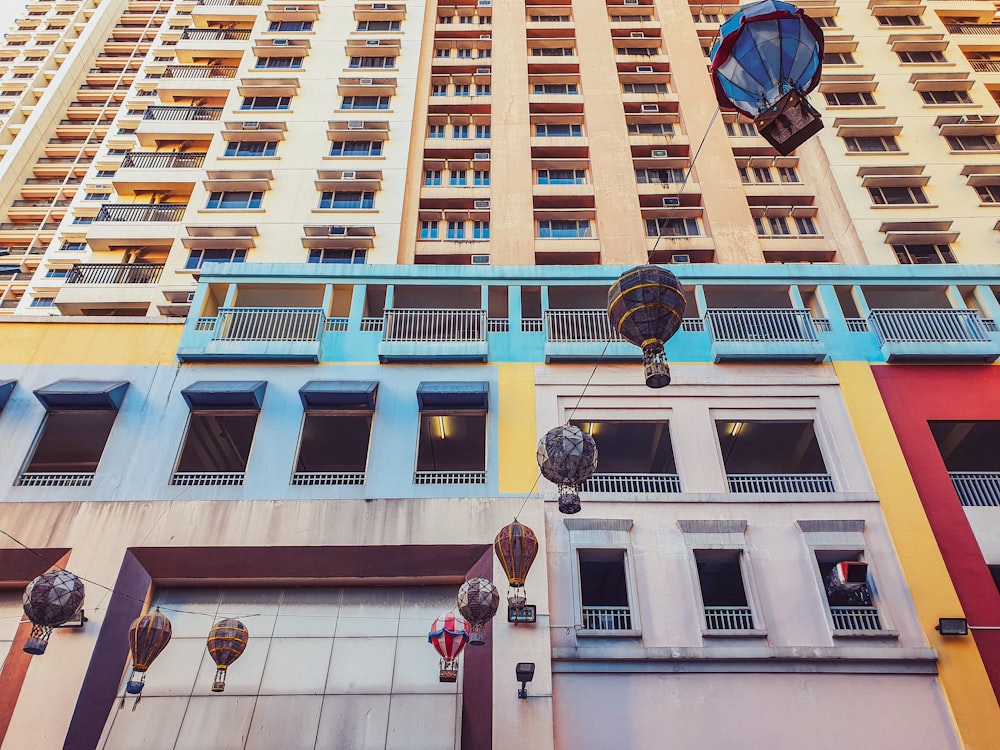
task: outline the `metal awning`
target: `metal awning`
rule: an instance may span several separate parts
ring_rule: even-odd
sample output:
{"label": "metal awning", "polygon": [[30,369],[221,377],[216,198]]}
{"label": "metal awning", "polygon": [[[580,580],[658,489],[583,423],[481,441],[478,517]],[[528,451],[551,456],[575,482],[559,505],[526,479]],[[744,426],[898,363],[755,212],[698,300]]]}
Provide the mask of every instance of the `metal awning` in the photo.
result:
{"label": "metal awning", "polygon": [[424,381],[418,386],[417,393],[418,408],[421,412],[452,409],[488,411],[489,399],[489,383],[485,381]]}
{"label": "metal awning", "polygon": [[231,408],[260,410],[267,385],[267,381],[198,381],[182,389],[181,393],[190,409],[224,409]]}
{"label": "metal awning", "polygon": [[129,381],[108,381],[64,379],[35,390],[34,394],[47,410],[66,409],[90,409],[119,410],[129,385]]}
{"label": "metal awning", "polygon": [[374,411],[378,381],[354,381],[314,380],[307,383],[298,390],[304,409],[334,409],[368,411]]}

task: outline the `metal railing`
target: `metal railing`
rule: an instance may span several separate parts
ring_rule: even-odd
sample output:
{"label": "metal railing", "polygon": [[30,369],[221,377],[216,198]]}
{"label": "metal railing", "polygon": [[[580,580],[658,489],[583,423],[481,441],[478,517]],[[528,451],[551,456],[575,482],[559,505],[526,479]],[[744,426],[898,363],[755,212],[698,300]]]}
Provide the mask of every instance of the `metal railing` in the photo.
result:
{"label": "metal railing", "polygon": [[487,323],[487,328],[488,332],[503,333],[509,332],[510,328],[509,319],[505,318],[488,318]]}
{"label": "metal railing", "polygon": [[737,493],[801,493],[832,492],[836,491],[830,474],[816,474],[802,473],[800,474],[727,474],[727,480],[730,492]]}
{"label": "metal railing", "polygon": [[630,607],[614,607],[582,606],[582,624],[584,630],[595,631],[625,631],[632,630]]}
{"label": "metal railing", "polygon": [[581,487],[581,492],[610,493],[675,493],[681,491],[679,476],[675,474],[665,474],[649,473],[645,474],[623,473],[595,473]]}
{"label": "metal railing", "polygon": [[594,342],[623,341],[612,326],[606,309],[563,309],[563,310],[545,310],[545,329],[548,342]]}
{"label": "metal railing", "polygon": [[196,319],[195,326],[195,331],[214,331],[217,321],[217,317],[200,317]]}
{"label": "metal railing", "polygon": [[175,472],[171,477],[169,484],[183,486],[235,486],[244,484],[245,472]]}
{"label": "metal railing", "polygon": [[706,311],[706,319],[712,336],[716,341],[739,342],[779,342],[818,341],[815,325],[809,310],[799,309],[737,309],[714,309]]}
{"label": "metal railing", "polygon": [[162,74],[161,78],[179,79],[235,78],[238,68],[234,66],[185,65],[174,65],[165,68]]}
{"label": "metal railing", "polygon": [[298,486],[327,486],[364,485],[366,480],[366,472],[293,472],[290,484]]}
{"label": "metal railing", "polygon": [[179,169],[198,168],[203,165],[206,156],[206,152],[188,152],[184,153],[164,152],[130,151],[123,157],[121,168],[144,168],[167,169],[177,168]]}
{"label": "metal railing", "polygon": [[182,31],[181,40],[210,41],[235,40],[248,40],[251,36],[250,30],[189,28]]}
{"label": "metal railing", "polygon": [[521,328],[522,332],[544,332],[544,322],[542,318],[522,318]]}
{"label": "metal railing", "polygon": [[186,209],[187,204],[143,204],[104,204],[93,221],[97,222],[175,222],[181,220]]}
{"label": "metal railing", "polygon": [[731,631],[754,630],[754,624],[752,612],[750,606],[704,606],[707,629]]}
{"label": "metal railing", "polygon": [[130,264],[96,263],[74,265],[65,279],[65,284],[153,284],[158,282],[165,264],[134,263]]}
{"label": "metal railing", "polygon": [[869,332],[870,330],[867,319],[863,318],[844,318],[849,332]]}
{"label": "metal railing", "polygon": [[973,70],[977,72],[1000,72],[1000,60],[996,61],[992,60],[969,60]]}
{"label": "metal railing", "polygon": [[1000,23],[990,23],[986,24],[945,24],[946,28],[949,33],[966,35],[995,35],[1000,34]]}
{"label": "metal railing", "polygon": [[989,341],[989,334],[979,317],[976,311],[955,309],[882,309],[870,311],[869,322],[881,345],[888,342],[966,342]]}
{"label": "metal railing", "polygon": [[143,115],[143,120],[170,121],[207,121],[220,119],[223,111],[223,107],[205,106],[196,106],[192,107],[186,106],[157,105],[146,108]]}
{"label": "metal railing", "polygon": [[345,332],[348,330],[349,322],[349,318],[331,317],[326,319],[324,329],[327,332]]}
{"label": "metal railing", "polygon": [[487,328],[487,311],[479,309],[390,309],[385,311],[383,341],[390,342],[428,341],[460,342],[477,342],[484,341]]}
{"label": "metal railing", "polygon": [[681,331],[690,332],[703,332],[705,329],[705,323],[703,319],[697,318],[683,318],[681,325]]}
{"label": "metal railing", "polygon": [[258,6],[262,4],[262,0],[196,0],[196,5],[207,6]]}
{"label": "metal railing", "polygon": [[283,308],[237,307],[235,308],[220,308],[214,333],[212,339],[223,341],[262,342],[277,341],[317,341],[325,325],[326,319],[324,311],[319,308]]}
{"label": "metal railing", "polygon": [[16,479],[15,486],[37,487],[46,486],[91,486],[96,472],[64,472],[60,473],[40,472],[23,472]]}
{"label": "metal railing", "polygon": [[835,629],[847,631],[874,631],[883,630],[877,608],[869,606],[831,606],[830,609]]}
{"label": "metal railing", "polygon": [[968,507],[1000,507],[1000,472],[948,472],[960,500],[961,504]]}
{"label": "metal railing", "polygon": [[384,328],[384,317],[364,317],[361,319],[360,330],[363,332],[381,332]]}
{"label": "metal railing", "polygon": [[418,485],[439,484],[451,485],[458,484],[485,484],[487,480],[487,475],[485,471],[415,471],[413,483]]}

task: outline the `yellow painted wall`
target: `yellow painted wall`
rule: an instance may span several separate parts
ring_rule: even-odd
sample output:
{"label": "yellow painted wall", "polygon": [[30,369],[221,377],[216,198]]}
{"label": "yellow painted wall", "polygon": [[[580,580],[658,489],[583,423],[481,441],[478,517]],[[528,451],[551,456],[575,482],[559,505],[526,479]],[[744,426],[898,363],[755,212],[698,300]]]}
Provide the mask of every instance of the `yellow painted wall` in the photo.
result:
{"label": "yellow painted wall", "polygon": [[183,327],[182,322],[166,324],[104,322],[96,323],[58,322],[54,320],[41,322],[16,322],[11,320],[0,322],[0,364],[62,364],[95,365],[127,364],[134,365],[175,364],[178,345]]}
{"label": "yellow painted wall", "polygon": [[499,401],[503,406],[499,413],[499,492],[504,493],[527,494],[532,488],[537,477],[535,403],[534,364],[503,363],[498,365]]}
{"label": "yellow painted wall", "polygon": [[856,433],[866,459],[901,566],[908,583],[917,614],[929,643],[938,653],[940,679],[964,746],[972,750],[995,750],[1000,744],[1000,710],[973,638],[942,638],[934,629],[941,616],[959,616],[962,610],[924,511],[870,367],[864,362],[833,363]]}

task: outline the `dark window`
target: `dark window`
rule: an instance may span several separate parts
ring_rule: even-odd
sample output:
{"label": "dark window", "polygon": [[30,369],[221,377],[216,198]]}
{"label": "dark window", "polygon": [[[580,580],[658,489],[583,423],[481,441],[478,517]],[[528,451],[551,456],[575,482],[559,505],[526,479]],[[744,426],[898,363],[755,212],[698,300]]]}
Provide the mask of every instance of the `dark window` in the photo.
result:
{"label": "dark window", "polygon": [[487,418],[485,414],[421,413],[420,418],[417,459],[417,472],[484,472],[486,468],[486,428]]}
{"label": "dark window", "polygon": [[302,57],[262,57],[257,59],[255,67],[259,69],[273,69],[277,68],[294,69],[298,69],[302,67]]}
{"label": "dark window", "polygon": [[400,31],[401,22],[398,20],[387,20],[383,21],[375,20],[363,20],[358,22],[356,31],[363,32],[371,32]]}
{"label": "dark window", "polygon": [[226,191],[224,192],[213,192],[211,193],[206,207],[210,209],[256,209],[261,207],[263,193],[260,191]]}
{"label": "dark window", "polygon": [[892,245],[893,250],[900,264],[945,264],[957,262],[949,245]]}
{"label": "dark window", "polygon": [[977,185],[975,188],[979,196],[980,201],[984,203],[1000,203],[1000,184],[990,184],[986,185]]}
{"label": "dark window", "polygon": [[649,219],[645,220],[646,230],[646,235],[650,237],[663,236],[685,237],[700,236],[701,232],[699,220],[693,217],[668,219],[667,218]]}
{"label": "dark window", "polygon": [[376,156],[380,156],[382,153],[383,141],[335,141],[332,145],[330,154],[334,156],[361,157]]}
{"label": "dark window", "polygon": [[384,96],[347,96],[343,98],[341,108],[348,110],[383,110],[388,109],[390,97]]}
{"label": "dark window", "polygon": [[900,150],[894,136],[854,136],[844,138],[846,148],[848,152],[865,152],[869,153],[880,152],[895,152]]}
{"label": "dark window", "polygon": [[921,186],[885,186],[883,187],[872,187],[868,188],[873,203],[877,205],[900,205],[927,204],[927,199]]}
{"label": "dark window", "polygon": [[935,50],[900,50],[896,53],[901,63],[935,63],[946,62],[942,52]]}
{"label": "dark window", "polygon": [[993,151],[1000,150],[1000,146],[995,135],[963,135],[959,136],[945,136],[951,150],[956,151]]}
{"label": "dark window", "polygon": [[273,21],[269,23],[268,32],[298,32],[313,31],[313,21]]}
{"label": "dark window", "polygon": [[374,202],[374,192],[368,191],[328,191],[322,193],[319,207],[326,209],[368,209],[373,208]]}
{"label": "dark window", "polygon": [[828,105],[833,106],[868,106],[876,104],[873,94],[867,91],[840,91],[838,92],[825,92],[824,96]]}
{"label": "dark window", "polygon": [[231,141],[227,143],[224,155],[228,157],[265,157],[274,156],[276,153],[277,141]]}
{"label": "dark window", "polygon": [[344,250],[330,249],[310,249],[307,262],[312,263],[355,264],[365,264],[367,251],[364,249]]}
{"label": "dark window", "polygon": [[855,64],[856,62],[852,53],[848,52],[825,52],[823,56],[823,65],[838,65]]}
{"label": "dark window", "polygon": [[268,96],[260,96],[258,97],[245,97],[242,102],[241,107],[242,110],[288,110],[290,103],[290,97]]}
{"label": "dark window", "polygon": [[245,472],[258,417],[258,412],[199,411],[191,412],[185,437],[175,472],[190,473],[216,473]]}
{"label": "dark window", "polygon": [[372,414],[349,414],[325,412],[305,412],[295,472],[335,472],[364,473],[366,469],[372,421]]}
{"label": "dark window", "polygon": [[29,459],[24,470],[25,473],[92,473],[96,471],[117,414],[114,410],[75,409],[71,410],[52,410],[47,413]]}
{"label": "dark window", "polygon": [[193,249],[190,254],[185,265],[186,269],[192,270],[201,268],[204,263],[209,262],[231,262],[238,263],[245,262],[247,249]]}
{"label": "dark window", "polygon": [[966,104],[971,103],[971,98],[967,92],[963,90],[932,90],[919,92],[924,103],[929,104]]}
{"label": "dark window", "polygon": [[898,16],[877,16],[877,20],[880,25],[887,26],[920,26],[924,24],[919,16],[911,15],[900,15]]}
{"label": "dark window", "polygon": [[625,550],[581,549],[578,553],[580,576],[580,590],[582,609],[582,619],[584,630],[632,630],[632,625],[625,564]]}

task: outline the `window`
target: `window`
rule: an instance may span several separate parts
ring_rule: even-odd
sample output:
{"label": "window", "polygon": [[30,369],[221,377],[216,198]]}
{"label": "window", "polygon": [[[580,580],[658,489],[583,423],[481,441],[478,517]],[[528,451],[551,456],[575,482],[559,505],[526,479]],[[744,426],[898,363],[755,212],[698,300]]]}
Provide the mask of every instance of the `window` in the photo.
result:
{"label": "window", "polygon": [[247,250],[242,248],[238,249],[192,249],[185,265],[185,269],[192,270],[200,269],[205,262],[227,262],[240,263],[245,262]]}
{"label": "window", "polygon": [[452,137],[456,139],[468,139],[470,136],[470,128],[468,124],[455,124],[452,128]]}
{"label": "window", "polygon": [[263,192],[259,191],[225,191],[221,192],[211,192],[206,208],[211,209],[257,209],[261,207]]}
{"label": "window", "polygon": [[470,97],[470,84],[454,84],[453,91],[453,95],[457,97]]}
{"label": "window", "polygon": [[877,205],[905,205],[924,204],[928,202],[922,187],[918,186],[886,186],[882,187],[872,187],[868,188],[873,203]]}
{"label": "window", "polygon": [[571,47],[532,47],[531,52],[532,56],[545,56],[554,57],[571,56],[575,55],[575,49]]}
{"label": "window", "polygon": [[559,83],[537,84],[533,85],[533,94],[558,95],[573,95],[578,94],[578,86],[574,83]]}
{"label": "window", "polygon": [[473,182],[474,186],[490,186],[490,170],[474,170],[474,180]]}
{"label": "window", "polygon": [[36,296],[31,299],[29,306],[32,308],[48,308],[55,307],[55,297],[50,297]]}
{"label": "window", "polygon": [[78,242],[64,241],[59,249],[61,252],[82,252],[86,250],[87,246],[85,242]]}
{"label": "window", "polygon": [[481,59],[490,58],[492,57],[492,52],[491,48],[482,48],[478,50],[477,58]]}
{"label": "window", "polygon": [[931,90],[929,91],[920,91],[920,96],[925,104],[968,104],[972,102],[971,98],[967,92],[963,90]]}
{"label": "window", "polygon": [[582,125],[575,123],[537,123],[535,126],[535,136],[540,137],[582,137]]}
{"label": "window", "polygon": [[580,184],[587,183],[586,170],[580,169],[539,169],[536,173],[537,184],[543,185]]}
{"label": "window", "polygon": [[770,168],[762,167],[753,167],[752,171],[755,182],[760,183],[769,184],[775,182]]}
{"label": "window", "polygon": [[946,136],[947,143],[952,151],[993,151],[1000,150],[1000,146],[995,135],[963,135],[959,136]]}
{"label": "window", "polygon": [[268,28],[268,32],[308,32],[313,30],[313,21],[271,21]]}
{"label": "window", "polygon": [[[597,445],[599,460],[597,471],[582,487],[582,492],[619,493],[658,493],[677,492],[681,490],[672,448],[668,422],[659,420],[622,421],[575,419],[573,424],[593,437]],[[554,318],[550,323],[554,337],[560,333],[568,333],[567,325]]]}
{"label": "window", "polygon": [[900,264],[948,264],[957,262],[950,247],[946,245],[939,245],[927,244],[925,245],[893,245],[892,248]]}
{"label": "window", "polygon": [[[352,68],[375,69],[385,69],[395,67],[396,58],[387,56],[358,56],[350,58],[349,67]],[[449,50],[442,50],[446,52]]]}
{"label": "window", "polygon": [[780,182],[792,184],[802,182],[795,167],[779,167],[778,169]]}
{"label": "window", "polygon": [[726,121],[725,124],[727,135],[735,137],[754,137],[758,135],[756,128],[752,122],[740,120],[738,121]]}
{"label": "window", "polygon": [[626,56],[649,57],[660,55],[660,49],[657,47],[621,47],[616,49],[616,54]]}
{"label": "window", "polygon": [[181,449],[171,481],[172,485],[209,484],[242,485],[252,445],[259,413],[258,409],[207,409],[191,411]]}
{"label": "window", "polygon": [[324,209],[370,209],[374,207],[374,191],[351,191],[339,190],[337,191],[326,191],[322,193],[319,208]]}
{"label": "window", "polygon": [[783,216],[775,216],[773,217],[754,217],[755,226],[758,236],[764,237],[771,236],[786,236],[791,234],[788,223],[787,218]]}
{"label": "window", "polygon": [[897,16],[876,16],[878,23],[883,26],[920,26],[924,25],[921,18],[915,15],[901,15]]}
{"label": "window", "polygon": [[442,170],[425,170],[424,175],[424,186],[440,186],[442,183]]}
{"label": "window", "polygon": [[682,183],[685,178],[683,169],[675,168],[668,168],[664,169],[639,169],[635,170],[636,180],[638,184],[667,184]]}
{"label": "window", "polygon": [[[771,493],[834,492],[834,485],[826,467],[812,421],[804,420],[716,420],[716,426],[730,493]],[[713,335],[720,339],[732,341],[760,341],[776,336],[788,338],[788,333],[770,334],[758,321],[761,312],[751,316],[729,315],[713,319]]]}
{"label": "window", "polygon": [[873,94],[867,91],[840,91],[836,92],[825,92],[824,96],[829,106],[871,106],[876,104]]}
{"label": "window", "polygon": [[50,268],[46,270],[44,277],[48,279],[65,279],[69,274],[71,269],[65,268]]}
{"label": "window", "polygon": [[475,138],[480,139],[491,139],[491,127],[488,123],[484,125],[476,125],[475,132]]}
{"label": "window", "polygon": [[593,237],[590,219],[580,220],[538,220],[538,236],[540,238],[582,238]]}
{"label": "window", "polygon": [[334,141],[331,147],[330,156],[357,157],[370,157],[382,155],[383,141]]}
{"label": "window", "polygon": [[363,32],[376,32],[399,31],[402,23],[398,20],[385,20],[381,21],[375,20],[363,20],[358,22],[356,31]]}
{"label": "window", "polygon": [[623,93],[643,94],[652,93],[664,94],[669,93],[669,89],[666,83],[622,83],[622,89]]}
{"label": "window", "polygon": [[[486,450],[488,383],[422,382],[418,389],[419,425],[415,475],[413,480],[418,484],[457,483],[486,483]],[[460,326],[465,317],[457,317],[444,325]]]}
{"label": "window", "polygon": [[441,124],[432,124],[428,126],[427,138],[445,138],[445,125]]}
{"label": "window", "polygon": [[231,141],[227,143],[224,155],[228,157],[266,157],[275,156],[276,153],[277,141]]}
{"label": "window", "polygon": [[473,57],[472,52],[474,51],[470,48],[458,48],[456,51],[457,58],[462,59],[470,59]]}
{"label": "window", "polygon": [[815,550],[816,561],[834,631],[883,631],[880,615],[875,603],[868,565],[863,560],[863,552],[856,550]]}
{"label": "window", "polygon": [[452,240],[464,240],[466,236],[466,227],[464,221],[447,221],[447,239]]}
{"label": "window", "polygon": [[367,250],[363,249],[342,250],[336,249],[310,249],[307,260],[308,263],[325,264],[364,264],[366,261]]}
{"label": "window", "polygon": [[467,186],[467,176],[468,174],[466,170],[451,170],[449,174],[449,186]]}
{"label": "window", "polygon": [[897,152],[900,150],[898,145],[894,136],[849,136],[844,138],[845,145],[848,152],[866,153],[885,152]]}
{"label": "window", "polygon": [[260,69],[273,69],[277,68],[290,69],[301,69],[303,57],[261,57],[256,60],[255,68]]}
{"label": "window", "polygon": [[341,109],[350,110],[388,110],[390,97],[386,96],[345,96],[342,101]]}
{"label": "window", "polygon": [[261,96],[257,97],[245,97],[241,104],[240,110],[288,110],[290,103],[290,97],[266,96]]}
{"label": "window", "polygon": [[570,21],[570,15],[532,15],[528,17],[530,22],[553,23],[558,23],[560,22],[565,23]]}
{"label": "window", "polygon": [[473,222],[473,240],[487,240],[490,236],[490,222],[487,220],[477,220]]}
{"label": "window", "polygon": [[855,58],[851,52],[824,52],[823,57],[823,65],[851,65],[856,64]]}
{"label": "window", "polygon": [[751,631],[755,629],[754,618],[744,579],[742,549],[694,549],[694,555],[704,615],[704,626],[707,631]]}
{"label": "window", "polygon": [[661,136],[672,136],[675,132],[675,127],[673,123],[657,122],[651,123],[628,123],[628,132],[632,134]]}
{"label": "window", "polygon": [[373,417],[373,412],[355,413],[347,411],[309,409],[304,412],[292,485],[364,485]]}
{"label": "window", "polygon": [[812,16],[813,20],[822,28],[835,28],[839,25],[835,16]]}
{"label": "window", "polygon": [[942,63],[946,61],[942,52],[935,50],[897,50],[896,53],[901,63]]}
{"label": "window", "polygon": [[986,203],[1000,203],[1000,184],[992,184],[988,185],[980,185],[974,186],[981,202]]}
{"label": "window", "polygon": [[686,218],[668,218],[646,219],[646,235],[650,237],[662,236],[667,237],[686,237],[701,236],[701,231],[698,219],[693,217]]}
{"label": "window", "polygon": [[580,581],[581,616],[584,631],[633,631],[632,614],[629,602],[629,589],[626,568],[626,550],[622,549],[577,549]]}
{"label": "window", "polygon": [[422,220],[420,226],[420,239],[439,239],[439,222],[431,220]]}
{"label": "window", "polygon": [[812,217],[804,216],[806,217],[795,217],[796,230],[800,236],[818,235],[818,230],[814,220]]}
{"label": "window", "polygon": [[[444,47],[435,48],[435,52],[434,57],[440,59],[446,59],[451,57],[451,49]],[[353,60],[356,58],[352,58],[352,62]]]}
{"label": "window", "polygon": [[487,96],[491,95],[491,85],[489,84],[479,83],[481,84],[477,84],[475,93],[477,97],[480,96]]}
{"label": "window", "polygon": [[442,97],[448,95],[448,84],[432,84],[431,95],[433,97]]}

